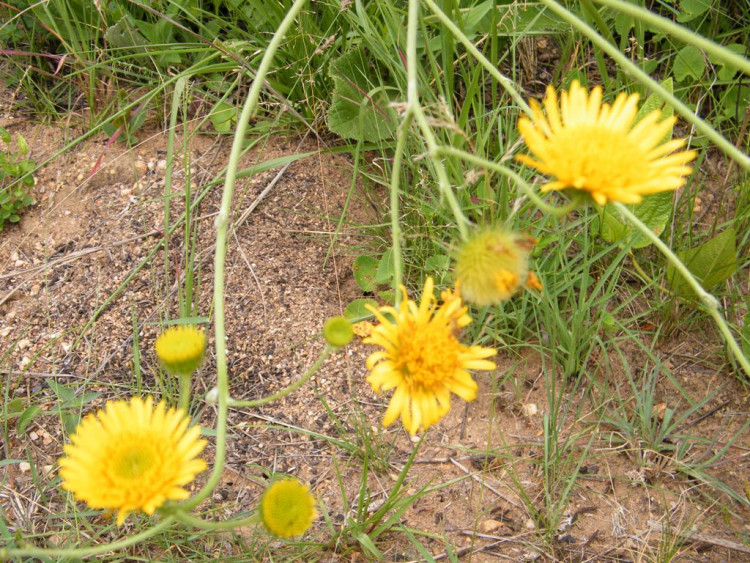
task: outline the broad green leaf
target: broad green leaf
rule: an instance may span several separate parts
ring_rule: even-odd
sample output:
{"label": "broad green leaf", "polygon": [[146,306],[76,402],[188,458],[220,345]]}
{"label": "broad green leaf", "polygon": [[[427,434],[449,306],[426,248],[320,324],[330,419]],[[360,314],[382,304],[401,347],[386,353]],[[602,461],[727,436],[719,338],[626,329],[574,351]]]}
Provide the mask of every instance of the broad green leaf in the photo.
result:
{"label": "broad green leaf", "polygon": [[22,399],[18,398],[14,398],[8,402],[5,406],[4,411],[4,416],[7,418],[18,416],[24,409],[24,404]]}
{"label": "broad green leaf", "polygon": [[16,145],[20,154],[26,156],[29,152],[29,147],[27,142],[24,137],[19,133],[16,138]]}
{"label": "broad green leaf", "polygon": [[[696,278],[704,289],[708,290],[725,281],[733,274],[737,266],[737,260],[735,244],[736,234],[733,228],[724,232],[707,241],[695,248],[676,253],[678,257]],[[687,296],[695,294],[684,278],[670,263],[667,268],[667,279],[675,294],[679,296]]]}
{"label": "broad green leaf", "polygon": [[679,50],[675,56],[673,67],[673,73],[676,80],[680,82],[688,78],[695,80],[699,80],[704,74],[706,70],[706,62],[700,50],[696,46],[688,45]]}
{"label": "broad green leaf", "polygon": [[[665,228],[671,215],[673,206],[673,196],[670,191],[644,196],[640,204],[628,206],[656,235],[661,235]],[[617,213],[606,207],[601,209],[601,236],[606,242],[613,243],[621,240],[623,244],[630,241],[629,236],[633,234],[632,248],[636,249],[645,247],[651,244],[647,237],[630,226],[621,222]]]}
{"label": "broad green leaf", "polygon": [[442,273],[448,270],[450,263],[450,258],[446,255],[439,255],[441,254],[429,256],[425,261],[425,271],[432,273]]}
{"label": "broad green leaf", "polygon": [[378,260],[370,256],[363,255],[356,258],[353,265],[353,272],[355,281],[362,291],[367,292],[372,292],[376,287],[376,274],[378,267]]}
{"label": "broad green leaf", "polygon": [[388,87],[381,78],[387,74],[362,46],[348,51],[331,63],[330,74],[334,82],[331,105],[328,114],[328,126],[331,131],[343,137],[368,142],[376,142],[387,139],[391,139],[394,135],[399,121],[395,111],[390,106],[390,100],[387,95]]}
{"label": "broad green leaf", "polygon": [[64,385],[56,382],[48,378],[47,383],[51,389],[52,388],[61,403],[69,401],[73,398],[75,394],[73,390],[70,389]]}
{"label": "broad green leaf", "polygon": [[375,277],[375,282],[378,284],[389,284],[394,275],[393,252],[391,247],[384,252],[379,261]]}
{"label": "broad green leaf", "polygon": [[680,0],[680,9],[681,13],[678,15],[677,20],[682,23],[688,22],[702,15],[710,9],[712,5],[712,0]]}
{"label": "broad green leaf", "polygon": [[10,144],[11,140],[11,136],[9,132],[5,129],[1,127],[0,128],[0,140],[7,144]]}
{"label": "broad green leaf", "polygon": [[236,119],[237,112],[234,106],[223,101],[219,101],[212,109],[209,117],[215,130],[220,133],[227,133],[231,131]]}
{"label": "broad green leaf", "polygon": [[370,316],[371,312],[366,309],[365,305],[370,305],[374,307],[378,307],[378,303],[373,299],[356,299],[347,305],[344,311],[344,316],[348,319],[352,320],[365,318]]}
{"label": "broad green leaf", "polygon": [[20,416],[17,424],[16,431],[17,435],[20,435],[24,433],[30,424],[37,416],[43,412],[41,408],[37,405],[32,405],[25,410]]}

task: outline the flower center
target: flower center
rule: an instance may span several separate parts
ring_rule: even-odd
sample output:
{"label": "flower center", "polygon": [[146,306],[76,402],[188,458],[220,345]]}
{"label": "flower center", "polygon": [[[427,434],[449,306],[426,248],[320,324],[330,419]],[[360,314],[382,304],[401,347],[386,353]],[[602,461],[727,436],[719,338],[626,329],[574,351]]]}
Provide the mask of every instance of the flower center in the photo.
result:
{"label": "flower center", "polygon": [[[571,126],[562,133],[556,143],[558,162],[563,165],[557,175],[559,179],[578,189],[589,187],[604,188],[613,188],[633,181],[642,168],[647,155],[622,131],[614,131],[602,125],[582,124],[576,126]],[[572,146],[577,147],[575,151],[569,151]],[[590,142],[582,143],[587,138]]]}
{"label": "flower center", "polygon": [[136,479],[143,475],[154,463],[154,453],[139,446],[134,446],[121,452],[114,464],[115,471],[119,477],[130,479]]}
{"label": "flower center", "polygon": [[460,367],[458,357],[461,345],[455,338],[451,332],[449,326],[433,323],[418,328],[412,323],[408,323],[405,327],[406,334],[398,351],[396,364],[397,368],[411,386],[416,386],[425,389],[433,389],[441,387],[453,376]]}

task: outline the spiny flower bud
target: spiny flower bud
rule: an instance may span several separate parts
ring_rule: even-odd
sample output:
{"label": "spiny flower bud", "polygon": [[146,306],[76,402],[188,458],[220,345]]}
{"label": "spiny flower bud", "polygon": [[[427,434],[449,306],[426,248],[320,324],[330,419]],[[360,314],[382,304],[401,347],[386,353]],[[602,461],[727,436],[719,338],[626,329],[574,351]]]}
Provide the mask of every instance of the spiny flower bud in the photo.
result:
{"label": "spiny flower bud", "polygon": [[455,270],[456,284],[465,300],[479,306],[495,305],[509,298],[521,287],[531,281],[528,285],[536,288],[540,287],[538,279],[529,269],[528,263],[530,252],[536,241],[530,236],[498,228],[488,228],[479,231],[458,251]]}

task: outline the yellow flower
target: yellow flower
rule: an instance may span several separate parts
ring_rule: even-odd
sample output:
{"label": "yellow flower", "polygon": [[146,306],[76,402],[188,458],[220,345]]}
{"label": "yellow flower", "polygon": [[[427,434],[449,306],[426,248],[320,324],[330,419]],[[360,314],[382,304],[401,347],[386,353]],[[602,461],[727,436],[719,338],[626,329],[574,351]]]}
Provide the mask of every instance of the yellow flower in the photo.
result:
{"label": "yellow flower", "polygon": [[456,286],[465,300],[480,306],[495,305],[509,298],[525,284],[537,287],[533,284],[527,284],[530,274],[538,282],[538,278],[530,272],[528,266],[529,254],[535,242],[532,237],[496,228],[492,228],[480,231],[467,242],[463,246],[458,253],[455,270]]}
{"label": "yellow flower", "polygon": [[179,325],[166,329],[157,339],[155,345],[156,352],[164,367],[167,371],[175,375],[189,375],[197,369],[202,363],[206,346],[206,339],[205,332],[193,325]]}
{"label": "yellow flower", "polygon": [[639,203],[644,195],[673,190],[681,187],[693,169],[686,165],[696,157],[696,151],[672,152],[686,145],[684,139],[663,140],[672,130],[677,117],[671,116],[659,121],[663,113],[656,109],[635,123],[638,112],[638,94],[627,95],[621,92],[611,106],[602,102],[602,88],[596,86],[590,93],[575,80],[567,93],[562,91],[560,103],[553,87],[548,86],[544,102],[546,117],[538,103],[531,101],[533,118],[521,117],[518,122],[519,131],[536,160],[527,155],[519,155],[516,159],[556,179],[541,187],[544,192],[571,188],[588,192],[597,204],[604,205],[609,201],[632,204]]}
{"label": "yellow flower", "polygon": [[442,291],[443,305],[437,306],[432,278],[427,278],[419,305],[409,299],[402,285],[403,299],[398,308],[385,306],[378,309],[368,306],[380,323],[363,342],[381,346],[385,350],[374,352],[368,357],[366,365],[371,372],[367,379],[375,392],[395,390],[383,419],[383,425],[388,426],[400,416],[406,430],[412,435],[433,425],[449,412],[451,392],[468,402],[476,397],[477,385],[468,370],[495,370],[495,364],[485,359],[496,354],[496,350],[477,346],[464,346],[457,338],[458,330],[470,324],[471,319],[459,296],[450,291]]}
{"label": "yellow flower", "polygon": [[160,402],[154,410],[152,396],[144,400],[135,396],[129,401],[109,401],[103,410],[85,417],[64,449],[66,455],[59,460],[62,488],[73,493],[75,498],[85,502],[92,508],[118,510],[117,525],[121,525],[130,512],[140,510],[150,515],[167,500],[184,500],[190,495],[182,486],[192,482],[196,475],[207,467],[205,461],[196,458],[205,447],[207,441],[200,439],[200,426],[188,428],[189,420],[181,410],[167,409],[164,402]]}
{"label": "yellow flower", "polygon": [[271,484],[263,495],[260,505],[260,514],[265,527],[274,535],[285,538],[289,538],[301,535],[307,531],[316,517],[315,500],[308,487],[293,478],[283,478]]}

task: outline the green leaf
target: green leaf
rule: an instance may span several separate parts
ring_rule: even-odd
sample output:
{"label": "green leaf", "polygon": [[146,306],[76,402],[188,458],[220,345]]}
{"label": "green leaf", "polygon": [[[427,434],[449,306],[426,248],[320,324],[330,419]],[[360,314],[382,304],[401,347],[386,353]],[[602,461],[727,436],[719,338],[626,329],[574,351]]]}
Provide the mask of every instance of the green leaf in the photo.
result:
{"label": "green leaf", "polygon": [[367,292],[372,292],[377,286],[375,278],[378,267],[378,260],[370,256],[363,255],[356,258],[353,265],[353,272],[355,281],[362,291]]}
{"label": "green leaf", "polygon": [[62,403],[69,401],[73,398],[75,394],[73,390],[70,389],[64,385],[48,379],[47,383],[57,396],[59,401]]}
{"label": "green leaf", "polygon": [[[638,218],[656,234],[661,236],[670,218],[673,206],[673,196],[670,191],[644,196],[640,204],[628,206]],[[601,221],[601,236],[606,242],[613,243],[621,240],[623,245],[630,241],[629,236],[633,236],[632,248],[636,249],[645,247],[651,244],[650,240],[636,229],[621,222],[615,212],[611,211],[606,207],[601,209],[600,215]]]}
{"label": "green leaf", "polygon": [[212,109],[209,115],[209,117],[215,130],[220,133],[227,133],[231,131],[233,125],[236,121],[236,109],[234,106],[220,100]]}
{"label": "green leaf", "polygon": [[392,248],[388,248],[383,254],[379,260],[375,277],[375,284],[389,284],[394,275],[393,252]]}
{"label": "green leaf", "polygon": [[9,132],[4,128],[0,127],[0,140],[7,144],[11,144],[11,136]]}
{"label": "green leaf", "polygon": [[450,263],[450,258],[446,255],[438,254],[440,255],[432,255],[428,257],[425,261],[424,267],[426,272],[439,273],[443,273],[449,269]]}
{"label": "green leaf", "polygon": [[742,349],[746,357],[750,358],[750,311],[745,316],[743,321],[743,325],[741,331],[741,337]]}
{"label": "green leaf", "polygon": [[677,21],[683,23],[688,22],[702,15],[710,9],[712,5],[712,0],[680,0],[680,7],[681,13],[677,16]]}
{"label": "green leaf", "polygon": [[365,305],[370,305],[374,307],[378,307],[378,303],[373,299],[356,299],[347,305],[344,311],[344,316],[348,319],[352,320],[365,318],[370,316],[371,312],[366,309]]}
{"label": "green leaf", "polygon": [[17,424],[16,431],[17,435],[20,435],[24,433],[30,424],[37,416],[43,412],[41,408],[37,405],[32,405],[25,410],[20,416]]}
{"label": "green leaf", "polygon": [[[733,228],[724,232],[707,241],[695,248],[676,253],[678,257],[696,278],[704,289],[708,290],[725,281],[733,274],[737,266],[737,260],[735,244],[736,234]],[[675,294],[679,296],[688,296],[695,294],[681,274],[670,263],[667,268],[667,279]]]}
{"label": "green leaf", "polygon": [[29,152],[29,147],[27,142],[24,137],[19,133],[16,138],[16,145],[20,154],[26,156]]}
{"label": "green leaf", "polygon": [[7,403],[4,410],[4,417],[9,418],[19,415],[24,409],[24,404],[22,399],[18,398],[14,398]]}
{"label": "green leaf", "polygon": [[688,78],[695,80],[700,80],[706,71],[706,62],[701,51],[696,47],[691,45],[687,45],[677,52],[673,66],[673,73],[676,80],[680,82]]}
{"label": "green leaf", "polygon": [[393,138],[398,125],[398,118],[395,111],[389,106],[390,102],[387,93],[389,87],[382,81],[386,73],[362,46],[346,52],[330,64],[330,72],[334,85],[331,104],[328,114],[328,126],[331,131],[342,137],[367,142],[375,142]]}

